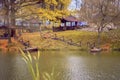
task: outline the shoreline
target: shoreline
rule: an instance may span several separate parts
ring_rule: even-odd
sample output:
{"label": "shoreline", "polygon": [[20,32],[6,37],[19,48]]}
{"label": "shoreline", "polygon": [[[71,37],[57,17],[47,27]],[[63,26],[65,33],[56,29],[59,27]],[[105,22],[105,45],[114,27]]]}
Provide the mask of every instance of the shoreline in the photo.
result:
{"label": "shoreline", "polygon": [[[29,33],[23,33],[17,40],[13,38],[12,39],[12,43],[8,44],[7,39],[0,39],[0,51],[19,51],[18,48],[24,49],[26,46],[26,45],[21,44],[20,41],[22,38],[25,44],[26,41],[29,41],[29,46],[27,46],[29,49],[29,47],[33,48],[31,47],[36,47],[40,50],[44,51],[48,50],[46,51],[58,51],[62,50],[65,51],[63,50],[76,51],[89,51],[91,45],[95,45],[97,47],[96,41],[97,35],[95,32],[78,31],[65,31],[63,32],[51,32],[48,34],[56,34],[56,37],[61,39],[61,38],[63,39],[64,37],[64,41],[59,40],[55,40],[48,37],[49,38],[42,38],[38,32],[32,33],[33,34]],[[113,47],[113,43],[107,38],[105,34],[100,35],[102,36],[101,38],[102,42],[100,46],[103,50],[104,51],[120,51],[119,45],[118,47]],[[80,46],[76,46],[69,44],[68,43],[68,42],[75,43],[81,42],[81,45]],[[49,33],[45,33],[43,34],[47,34]],[[89,41],[89,45],[88,43]]]}

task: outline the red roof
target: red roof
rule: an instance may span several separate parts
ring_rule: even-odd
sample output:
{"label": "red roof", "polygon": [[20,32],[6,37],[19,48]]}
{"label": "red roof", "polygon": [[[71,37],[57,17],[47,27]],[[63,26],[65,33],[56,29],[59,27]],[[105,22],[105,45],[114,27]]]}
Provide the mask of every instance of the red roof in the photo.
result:
{"label": "red roof", "polygon": [[72,22],[77,22],[79,20],[75,19],[77,18],[73,16],[69,16],[62,19],[64,19],[64,20]]}

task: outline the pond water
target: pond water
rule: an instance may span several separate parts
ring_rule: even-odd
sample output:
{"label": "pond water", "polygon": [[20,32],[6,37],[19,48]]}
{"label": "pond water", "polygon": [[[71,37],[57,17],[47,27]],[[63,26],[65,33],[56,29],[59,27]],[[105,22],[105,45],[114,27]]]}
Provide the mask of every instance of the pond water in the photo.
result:
{"label": "pond water", "polygon": [[[44,72],[51,73],[53,68],[54,68],[55,72],[54,72],[56,79],[57,80],[120,80],[120,52],[110,52],[112,53],[107,52],[101,53],[91,54],[87,52],[73,51],[44,51],[46,52],[42,52],[41,57],[39,63],[40,61],[40,70],[41,74]],[[0,52],[0,80],[32,80],[31,75],[28,70],[27,66],[23,60],[20,54],[14,55],[6,54],[2,54],[2,52]],[[57,76],[58,72],[60,74]],[[42,78],[41,80],[43,80]]]}

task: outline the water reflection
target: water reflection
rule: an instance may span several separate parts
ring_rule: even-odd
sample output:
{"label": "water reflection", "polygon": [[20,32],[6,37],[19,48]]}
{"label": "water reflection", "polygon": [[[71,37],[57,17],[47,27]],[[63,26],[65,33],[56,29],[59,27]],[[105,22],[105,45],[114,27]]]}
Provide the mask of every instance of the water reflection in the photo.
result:
{"label": "water reflection", "polygon": [[69,72],[69,78],[71,79],[65,79],[68,80],[79,80],[77,79],[84,80],[119,80],[120,78],[118,73],[120,73],[119,71],[120,71],[119,67],[118,69],[119,64],[120,64],[118,60],[120,58],[116,57],[117,58],[113,57],[108,57],[100,56],[96,55],[98,56],[91,56],[93,57],[86,56],[82,57],[84,56],[80,57],[82,56],[78,57],[79,56],[69,57],[67,60],[68,64],[66,65],[68,66],[67,73],[66,72],[67,76]]}
{"label": "water reflection", "polygon": [[[72,80],[76,80],[81,79],[82,80],[82,79],[86,80],[89,76],[86,75],[87,71],[86,73],[86,70],[83,59],[81,58],[83,57],[77,57],[73,56],[75,57],[69,57],[67,60],[68,65],[67,63],[67,70],[66,68],[67,72],[66,74],[69,73],[68,76],[69,74],[69,79]],[[79,66],[78,67],[78,65],[79,65]],[[68,80],[68,79],[67,78],[67,80]]]}
{"label": "water reflection", "polygon": [[[60,75],[55,79],[58,80],[120,80],[119,73],[120,75],[120,55],[117,51],[117,53],[110,53],[108,54],[102,53],[94,55],[92,55],[86,52],[74,51],[64,51],[58,52],[60,51],[54,52],[56,51],[52,52],[46,51],[41,54],[40,63],[40,71],[41,73],[46,72],[50,73],[51,72],[53,67],[55,68],[55,71],[56,75],[59,71],[60,73]],[[1,55],[0,53],[0,80],[32,80],[31,76],[25,63],[22,59],[20,55]]]}
{"label": "water reflection", "polygon": [[[27,80],[27,77],[31,78],[30,77],[30,76],[28,72],[28,70],[25,63],[22,61],[20,56],[16,55],[11,55],[7,54],[5,55],[1,54],[3,55],[0,54],[0,80]],[[28,79],[31,80],[33,79]]]}

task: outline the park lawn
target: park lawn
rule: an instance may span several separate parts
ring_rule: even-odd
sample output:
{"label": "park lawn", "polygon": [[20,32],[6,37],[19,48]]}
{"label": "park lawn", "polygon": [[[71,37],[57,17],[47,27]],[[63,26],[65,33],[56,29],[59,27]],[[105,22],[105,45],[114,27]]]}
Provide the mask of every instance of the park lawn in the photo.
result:
{"label": "park lawn", "polygon": [[[95,42],[96,44],[98,39],[97,38],[98,36],[97,35],[98,33],[97,32],[85,31],[78,31],[74,30],[72,31],[67,31],[59,32],[55,33],[59,36],[57,37],[62,36],[63,36],[67,39],[71,39],[75,42],[77,42],[81,41],[84,46],[87,42],[94,43]],[[105,44],[106,43],[110,43],[110,39],[109,41],[108,38],[106,34],[104,33],[102,33],[101,36],[101,45]]]}
{"label": "park lawn", "polygon": [[[75,43],[80,41],[82,42],[82,46],[80,47],[69,45],[67,43],[60,41],[54,40],[49,38],[45,39],[42,39],[39,32],[31,33],[23,33],[22,38],[27,41],[28,40],[29,40],[31,45],[34,46],[36,46],[40,48],[41,49],[80,49],[87,48],[87,42],[90,42],[91,44],[95,42],[96,44],[97,42],[97,32],[82,31],[78,30],[80,31],[75,30],[72,30],[68,31],[54,32],[50,32],[48,33],[53,35],[56,34],[58,38],[59,37],[65,36],[63,37],[65,37],[65,41],[66,40],[72,39]],[[108,43],[109,41],[104,33],[101,35],[101,40],[102,44]],[[42,32],[43,34],[45,33],[43,32]]]}
{"label": "park lawn", "polygon": [[[23,35],[21,37],[25,40],[23,41],[28,41],[29,40],[31,45],[34,47],[34,46],[39,48],[42,49],[60,49],[69,48],[67,47],[71,48],[69,47],[73,48],[71,47],[75,48],[75,46],[71,46],[67,44],[66,44],[63,42],[55,40],[49,38],[45,39],[41,38],[40,33],[36,32],[34,33],[23,33]],[[53,32],[52,34],[54,34]],[[76,46],[76,48],[77,48],[77,47]]]}

